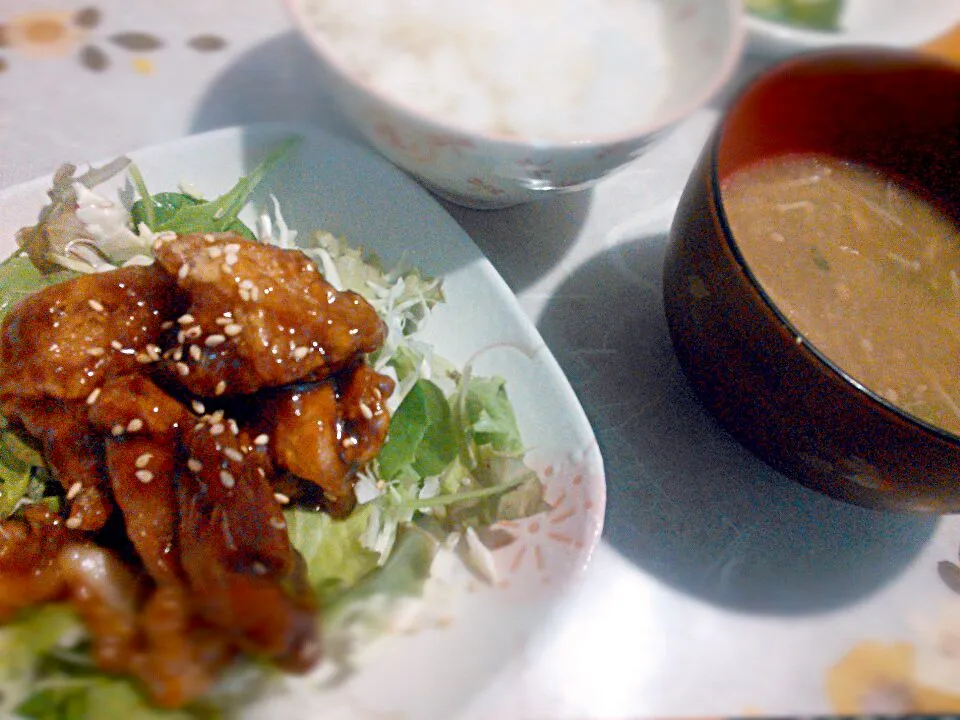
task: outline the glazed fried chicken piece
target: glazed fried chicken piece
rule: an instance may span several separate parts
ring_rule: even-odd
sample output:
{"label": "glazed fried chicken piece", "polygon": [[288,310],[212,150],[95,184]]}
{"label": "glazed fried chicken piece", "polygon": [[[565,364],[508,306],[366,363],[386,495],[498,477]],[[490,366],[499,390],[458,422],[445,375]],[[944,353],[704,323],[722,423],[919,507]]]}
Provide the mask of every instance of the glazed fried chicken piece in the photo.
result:
{"label": "glazed fried chicken piece", "polygon": [[81,540],[66,545],[57,556],[58,569],[68,589],[71,603],[83,620],[91,636],[93,655],[99,667],[110,672],[126,672],[138,638],[138,606],[146,589],[139,576],[112,552],[91,542]]}
{"label": "glazed fried chicken piece", "polygon": [[169,586],[151,591],[141,574],[118,558],[114,553],[87,540],[81,533],[67,529],[59,516],[40,504],[26,508],[23,518],[0,522],[0,623],[10,620],[21,610],[44,602],[69,600],[83,620],[91,638],[91,650],[98,665],[106,671],[133,674],[141,680],[155,702],[162,707],[182,707],[206,691],[236,651],[227,638],[192,617],[190,599],[182,590]]}
{"label": "glazed fried chicken piece", "polygon": [[39,441],[48,467],[54,478],[60,482],[70,500],[70,514],[66,522],[68,528],[94,532],[103,528],[113,510],[108,481],[102,465],[104,453],[103,438],[87,423],[87,403],[83,400],[66,402],[58,399],[9,396],[2,407],[2,414],[12,423],[21,427],[31,436]]}
{"label": "glazed fried chicken piece", "polygon": [[154,702],[161,707],[178,708],[206,692],[238,649],[229,638],[196,617],[190,590],[179,561],[179,507],[175,483],[178,465],[186,462],[180,436],[195,425],[196,418],[183,404],[163,391],[147,375],[133,374],[109,379],[88,409],[91,428],[105,437],[105,461],[113,497],[122,515],[126,533],[139,561],[134,569],[121,562],[112,552],[90,544],[67,546],[58,561],[74,604],[91,633],[93,654],[99,666],[106,671],[132,674],[141,680]]}
{"label": "glazed fried chicken piece", "polygon": [[[97,664],[106,671],[132,674],[141,680],[154,702],[163,707],[180,708],[205,692],[237,650],[230,640],[195,617],[189,592],[184,586],[177,548],[178,507],[174,484],[176,462],[181,455],[179,437],[184,427],[193,427],[193,417],[186,407],[165,393],[145,375],[131,374],[107,379],[92,403],[76,403],[88,417],[81,420],[91,437],[106,438],[101,460],[109,478],[107,488],[122,513],[125,531],[143,567],[130,567],[109,550],[87,541],[72,541],[59,551],[47,549],[47,565],[60,593],[65,592],[91,634],[92,651]],[[54,441],[48,458],[69,450],[70,443]]]}
{"label": "glazed fried chicken piece", "polygon": [[389,425],[389,414],[384,404],[394,389],[393,380],[362,364],[342,372],[334,379],[318,383],[286,387],[265,396],[264,411],[257,427],[271,437],[270,448],[277,467],[322,488],[321,504],[334,517],[345,517],[356,504],[352,486],[356,470],[378,453],[385,439]]}
{"label": "glazed fried chicken piece", "polygon": [[58,599],[64,595],[66,587],[58,567],[57,558],[61,548],[72,535],[60,518],[44,506],[39,505],[26,508],[23,519],[10,519],[0,522],[0,623],[10,620],[22,609],[44,602]]}
{"label": "glazed fried chicken piece", "polygon": [[[89,412],[94,428],[107,434],[106,453],[112,487],[126,526],[126,532],[156,587],[140,610],[133,613],[137,651],[126,660],[127,670],[141,678],[157,703],[165,707],[180,707],[208,689],[222,668],[240,649],[270,658],[297,670],[312,666],[318,651],[313,595],[296,573],[303,574],[286,534],[282,513],[268,482],[270,463],[264,447],[248,439],[222,411],[197,416],[144,375],[130,375],[107,382]],[[107,603],[109,619],[131,615],[125,607]],[[122,631],[114,631],[118,643],[126,637]]]}
{"label": "glazed fried chicken piece", "polygon": [[323,506],[338,518],[347,515],[352,509],[352,487],[348,481],[349,468],[342,458],[342,449],[338,437],[341,430],[335,385],[330,381],[317,384],[285,388],[271,396],[265,406],[264,418],[270,418],[262,427],[271,437],[270,445],[273,459],[278,467],[321,488]]}
{"label": "glazed fried chicken piece", "polygon": [[[123,514],[127,533],[142,562],[171,604],[178,589],[194,616],[222,636],[226,644],[293,664],[316,658],[315,607],[310,590],[290,591],[299,584],[294,572],[301,572],[286,532],[283,514],[268,481],[272,471],[265,448],[250,439],[221,411],[204,415],[202,420],[144,375],[117,378],[104,386],[90,413],[95,428],[108,433],[107,458],[115,499]],[[167,611],[167,622],[189,622],[190,613],[179,619]],[[181,646],[178,652],[191,656],[190,646]]]}
{"label": "glazed fried chicken piece", "polygon": [[38,291],[18,303],[5,318],[0,333],[0,404],[12,397],[49,398],[65,401],[84,400],[108,378],[137,370],[139,355],[158,342],[164,320],[179,313],[178,297],[173,279],[158,267],[124,267],[113,271],[81,276]]}
{"label": "glazed fried chicken piece", "polygon": [[192,427],[195,418],[185,406],[158,387],[148,376],[128,375],[109,380],[90,407],[89,418],[93,427],[106,437],[106,463],[113,497],[123,516],[126,533],[151,577],[159,584],[181,584],[182,580],[176,544],[177,516],[178,511],[174,479],[177,462],[184,462],[179,439],[184,428]]}
{"label": "glazed fried chicken piece", "polygon": [[145,649],[131,659],[130,671],[144,683],[155,703],[161,707],[174,709],[182,707],[204,694],[216,681],[221,671],[237,655],[237,649],[223,633],[194,617],[188,591],[169,585],[159,588],[153,593],[140,613],[141,644]]}
{"label": "glazed fried chicken piece", "polygon": [[41,442],[50,471],[71,496],[72,504],[69,527],[94,532],[104,527],[113,509],[102,468],[103,444],[101,437],[91,431],[86,421],[87,399],[95,398],[106,379],[135,371],[150,355],[159,357],[157,343],[165,317],[178,312],[175,282],[159,268],[130,267],[109,272],[78,277],[34,293],[16,305],[7,316],[0,331],[0,414]]}
{"label": "glazed fried chicken piece", "polygon": [[193,394],[203,397],[252,393],[263,388],[277,387],[304,379],[321,380],[350,363],[358,354],[372,352],[381,346],[387,330],[374,309],[360,296],[351,292],[339,292],[327,283],[307,256],[297,250],[288,250],[251,241],[229,233],[210,235],[188,235],[158,242],[154,252],[158,262],[178,283],[189,298],[189,308],[180,320],[179,347],[164,357],[166,370]]}
{"label": "glazed fried chicken piece", "polygon": [[272,660],[289,671],[303,671],[313,666],[319,657],[320,647],[316,621],[317,609],[314,596],[306,581],[305,568],[290,544],[282,511],[268,480],[269,459],[263,444],[249,438],[233,422],[214,416],[184,437],[189,456],[185,470],[178,475],[179,535],[181,561],[198,615],[227,635],[243,650]]}
{"label": "glazed fried chicken piece", "polygon": [[383,445],[389,428],[390,415],[385,403],[395,389],[394,381],[365,364],[361,364],[337,378],[340,414],[343,430],[343,459],[354,469],[364,465],[376,457]]}
{"label": "glazed fried chicken piece", "polygon": [[111,672],[134,675],[142,682],[155,704],[168,708],[182,707],[201,695],[212,685],[220,671],[235,654],[235,650],[227,638],[192,617],[190,599],[182,589],[168,585],[152,590],[143,577],[111,551],[87,541],[68,543],[55,559],[71,601],[90,633],[92,655],[101,669]]}

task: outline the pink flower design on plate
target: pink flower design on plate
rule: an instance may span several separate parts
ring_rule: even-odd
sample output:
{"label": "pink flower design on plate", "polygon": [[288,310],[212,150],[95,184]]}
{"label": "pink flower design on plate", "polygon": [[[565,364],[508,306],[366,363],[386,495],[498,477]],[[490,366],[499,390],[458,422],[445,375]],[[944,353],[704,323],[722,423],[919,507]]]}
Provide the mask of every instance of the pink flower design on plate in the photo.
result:
{"label": "pink flower design on plate", "polygon": [[526,582],[535,577],[542,585],[549,585],[557,578],[562,582],[572,576],[571,567],[578,557],[587,553],[601,527],[604,501],[602,483],[591,482],[586,455],[578,460],[568,459],[557,465],[546,464],[540,474],[546,486],[545,500],[550,507],[548,511],[523,520],[501,522],[495,527],[513,536],[513,541],[501,547],[496,554],[497,565],[506,577],[499,585],[506,588],[521,577]]}

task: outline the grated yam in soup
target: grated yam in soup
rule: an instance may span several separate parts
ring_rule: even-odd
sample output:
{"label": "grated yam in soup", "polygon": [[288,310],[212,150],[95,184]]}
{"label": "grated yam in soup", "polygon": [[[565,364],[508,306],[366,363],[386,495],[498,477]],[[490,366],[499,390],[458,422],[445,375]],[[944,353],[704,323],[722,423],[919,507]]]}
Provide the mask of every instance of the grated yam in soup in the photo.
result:
{"label": "grated yam in soup", "polygon": [[819,155],[792,155],[779,157],[739,171],[722,184],[724,210],[742,255],[760,286],[805,339],[856,381],[913,415],[960,436],[960,225],[934,203],[914,190],[870,168]]}
{"label": "grated yam in soup", "polygon": [[630,131],[649,119],[664,100],[669,79],[662,0],[485,0],[481,2],[457,0],[299,0],[315,31],[347,69],[395,100],[440,121],[474,131],[529,138],[557,139],[586,137]]}

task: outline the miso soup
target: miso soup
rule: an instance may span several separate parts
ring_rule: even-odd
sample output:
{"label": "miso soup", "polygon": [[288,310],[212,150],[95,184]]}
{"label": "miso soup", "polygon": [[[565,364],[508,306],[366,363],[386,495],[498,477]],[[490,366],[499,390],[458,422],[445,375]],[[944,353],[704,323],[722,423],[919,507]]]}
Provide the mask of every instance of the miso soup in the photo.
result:
{"label": "miso soup", "polygon": [[819,155],[785,155],[739,171],[722,184],[722,200],[737,246],[759,285],[806,341],[859,383],[921,419],[960,436],[960,225],[943,209],[916,190],[870,168]]}

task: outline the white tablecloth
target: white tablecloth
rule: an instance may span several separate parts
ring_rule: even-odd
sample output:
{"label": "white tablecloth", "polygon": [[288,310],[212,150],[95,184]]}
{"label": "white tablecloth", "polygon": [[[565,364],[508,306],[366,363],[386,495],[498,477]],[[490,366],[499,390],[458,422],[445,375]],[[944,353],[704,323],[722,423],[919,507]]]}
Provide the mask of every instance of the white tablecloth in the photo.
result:
{"label": "white tablecloth", "polygon": [[[675,715],[807,714],[832,712],[829,686],[873,699],[875,710],[921,707],[928,683],[921,661],[896,671],[888,656],[925,658],[946,642],[935,618],[958,601],[937,575],[939,561],[956,560],[960,539],[959,521],[874,513],[829,500],[786,481],[749,455],[714,424],[693,398],[673,357],[662,309],[660,274],[667,233],[683,184],[718,115],[717,102],[693,115],[652,152],[589,191],[494,213],[448,208],[507,280],[566,371],[599,436],[608,476],[609,499],[604,540],[584,581],[551,625],[535,657],[517,657],[474,710],[475,717],[498,717],[500,707],[525,718],[614,718]],[[96,160],[217,127],[267,120],[310,122],[350,135],[315,76],[309,49],[296,37],[279,1],[95,0],[3,1],[0,11],[0,188],[50,173],[60,162]],[[960,709],[960,698],[934,700],[940,710]],[[757,69],[761,61],[746,59],[740,79]],[[960,696],[960,668],[948,681]]]}

